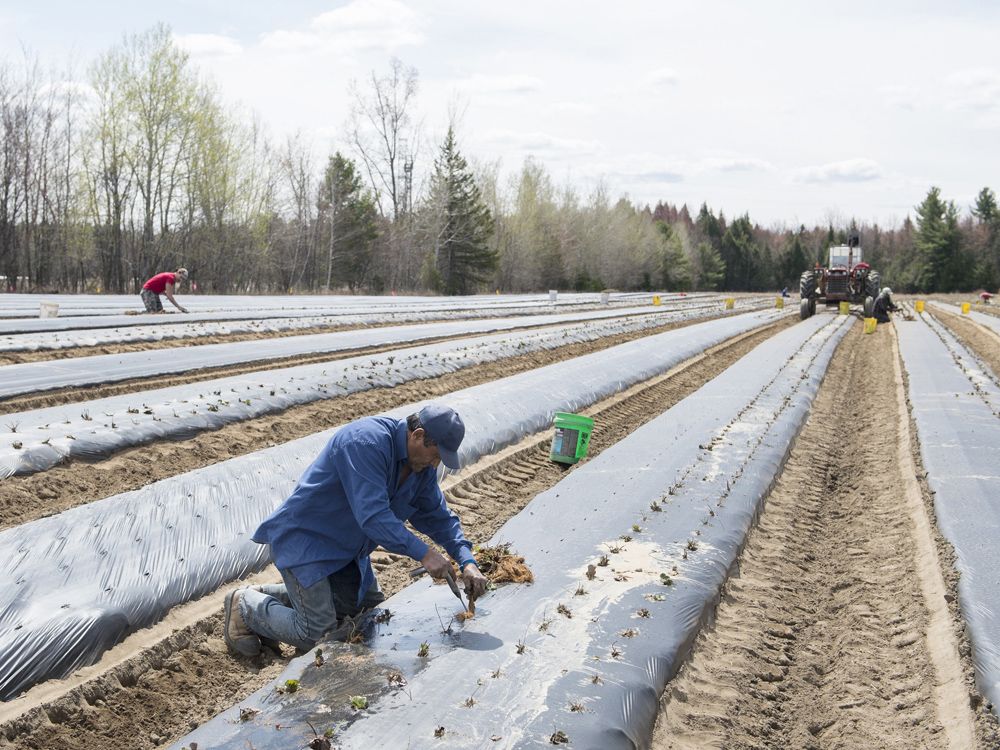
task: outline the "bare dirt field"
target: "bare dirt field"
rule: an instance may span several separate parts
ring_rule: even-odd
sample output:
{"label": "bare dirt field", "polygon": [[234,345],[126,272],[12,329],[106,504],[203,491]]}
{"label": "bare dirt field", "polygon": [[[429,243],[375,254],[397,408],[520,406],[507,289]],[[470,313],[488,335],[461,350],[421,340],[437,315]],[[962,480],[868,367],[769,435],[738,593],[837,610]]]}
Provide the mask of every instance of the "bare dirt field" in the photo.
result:
{"label": "bare dirt field", "polygon": [[914,479],[920,472],[892,327],[881,325],[875,335],[864,336],[857,325],[840,345],[805,426],[725,589],[714,624],[699,635],[691,658],[664,693],[653,748],[997,748],[996,721],[978,698],[955,601],[954,575],[950,573],[951,552],[930,525],[930,494]]}

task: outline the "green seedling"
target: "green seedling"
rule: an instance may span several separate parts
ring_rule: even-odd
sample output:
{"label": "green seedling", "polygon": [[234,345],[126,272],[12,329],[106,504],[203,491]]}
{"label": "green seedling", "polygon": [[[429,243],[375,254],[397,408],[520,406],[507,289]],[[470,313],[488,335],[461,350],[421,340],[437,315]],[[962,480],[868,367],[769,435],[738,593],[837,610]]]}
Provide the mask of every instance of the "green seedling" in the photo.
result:
{"label": "green seedling", "polygon": [[365,710],[368,706],[368,700],[366,696],[361,695],[349,696],[350,705],[357,710]]}
{"label": "green seedling", "polygon": [[673,586],[673,580],[670,575],[661,572],[660,577],[660,581],[662,585],[669,586]]}
{"label": "green seedling", "polygon": [[642,530],[640,525],[638,524],[633,524],[631,528],[634,533],[641,533]]}
{"label": "green seedling", "polygon": [[418,648],[417,656],[423,658],[429,656],[430,648],[429,643],[423,641]]}
{"label": "green seedling", "polygon": [[293,693],[297,691],[299,687],[299,681],[295,679],[289,679],[285,681],[283,687],[282,692]]}
{"label": "green seedling", "polygon": [[620,636],[627,638],[631,638],[635,637],[638,633],[638,631],[634,629],[630,628],[620,632]]}
{"label": "green seedling", "polygon": [[658,502],[654,501],[650,505],[650,510],[654,512],[662,512],[662,506]]}
{"label": "green seedling", "polygon": [[626,542],[626,543],[632,541],[632,536],[627,534],[624,534],[619,537],[621,541]]}
{"label": "green seedling", "polygon": [[653,594],[647,594],[645,597],[647,600],[660,602],[665,601],[666,597],[662,594],[655,593]]}

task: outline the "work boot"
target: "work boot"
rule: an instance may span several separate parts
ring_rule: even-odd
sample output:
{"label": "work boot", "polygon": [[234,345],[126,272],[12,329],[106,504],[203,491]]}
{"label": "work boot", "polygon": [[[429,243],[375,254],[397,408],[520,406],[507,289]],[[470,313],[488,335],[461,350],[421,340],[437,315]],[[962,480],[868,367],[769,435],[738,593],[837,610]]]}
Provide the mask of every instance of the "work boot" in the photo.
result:
{"label": "work boot", "polygon": [[261,650],[261,640],[247,625],[239,609],[239,603],[243,590],[239,589],[229,592],[226,596],[224,602],[224,639],[227,646],[233,653],[249,657],[258,655]]}

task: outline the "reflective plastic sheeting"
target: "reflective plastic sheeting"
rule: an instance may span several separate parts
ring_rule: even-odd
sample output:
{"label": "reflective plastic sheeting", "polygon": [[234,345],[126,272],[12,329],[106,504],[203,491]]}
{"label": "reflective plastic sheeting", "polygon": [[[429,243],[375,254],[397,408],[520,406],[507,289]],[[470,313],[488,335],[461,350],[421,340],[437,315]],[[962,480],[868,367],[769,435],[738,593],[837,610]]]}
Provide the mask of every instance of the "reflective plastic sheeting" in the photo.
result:
{"label": "reflective plastic sheeting", "polygon": [[210,380],[6,415],[4,421],[18,429],[0,435],[0,477],[43,471],[68,458],[95,459],[151,440],[184,438],[204,429],[217,429],[225,425],[304,404],[375,388],[389,387],[418,379],[436,377],[470,366],[509,357],[651,328],[704,315],[704,311],[677,311],[655,315],[634,315],[547,328],[536,328],[395,350],[389,353],[355,357]]}
{"label": "reflective plastic sheeting", "polygon": [[[61,633],[53,623],[59,621],[80,634],[65,658],[74,664],[93,663],[107,646],[106,641],[86,638],[87,624],[98,613],[125,614],[130,632],[158,621],[169,608],[213,591],[223,583],[265,567],[264,549],[248,539],[257,526],[290,492],[299,476],[337,428],[148,485],[140,490],[119,495],[0,532],[0,568],[11,573],[0,585],[0,698],[9,698],[45,678],[63,676],[65,672],[49,672],[41,655]],[[764,311],[714,320],[631,341],[611,348],[463,390],[438,399],[459,411],[467,427],[460,454],[464,466],[550,425],[555,411],[574,411],[660,373],[726,339],[782,317],[778,311]],[[420,409],[421,403],[395,409],[387,413],[400,419]]]}
{"label": "reflective plastic sheeting", "polygon": [[617,317],[629,314],[658,314],[663,308],[631,308],[623,309],[474,320],[466,320],[364,329],[266,339],[266,347],[258,340],[150,350],[0,366],[0,398],[53,389],[118,382],[133,378],[149,377],[310,354],[329,353],[376,346],[402,345],[432,338],[480,334],[529,326],[540,326]]}
{"label": "reflective plastic sheeting", "polygon": [[958,588],[960,609],[967,623],[978,687],[996,710],[1000,700],[1000,572],[1000,501],[1000,391],[996,376],[948,331],[928,316],[918,316],[915,322],[896,322],[900,350],[908,377],[909,399],[918,434],[921,457],[934,498],[934,507],[938,528],[954,548],[959,575]]}
{"label": "reflective plastic sheeting", "polygon": [[[458,608],[447,589],[421,580],[388,599],[383,606],[394,615],[383,625],[368,620],[364,645],[324,644],[325,666],[317,668],[311,655],[293,661],[278,679],[178,742],[174,747],[197,745],[216,750],[276,750],[310,734],[308,721],[319,730],[334,729],[334,745],[345,750],[379,747],[522,748],[548,746],[554,731],[565,732],[570,747],[631,750],[648,747],[663,688],[676,673],[717,600],[723,584],[808,412],[836,345],[855,321],[848,317],[817,315],[771,338],[705,386],[574,471],[505,524],[491,541],[511,543],[535,573],[533,585],[505,586],[478,601],[476,617],[460,626],[447,620]],[[349,707],[349,695],[365,695],[369,708],[360,712]],[[281,694],[275,689],[287,679],[300,680],[298,692]],[[247,721],[239,722],[239,706],[261,711]],[[407,684],[395,688],[387,678],[399,672]],[[422,659],[416,652],[426,641],[430,653]]]}

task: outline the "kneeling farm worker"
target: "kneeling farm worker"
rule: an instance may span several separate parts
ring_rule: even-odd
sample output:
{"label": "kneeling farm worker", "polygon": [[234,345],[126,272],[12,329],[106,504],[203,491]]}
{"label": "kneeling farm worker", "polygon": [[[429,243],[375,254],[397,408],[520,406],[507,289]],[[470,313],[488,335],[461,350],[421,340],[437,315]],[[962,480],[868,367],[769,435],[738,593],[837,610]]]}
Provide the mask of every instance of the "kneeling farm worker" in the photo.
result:
{"label": "kneeling farm worker", "polygon": [[874,303],[872,316],[880,323],[886,323],[890,322],[890,312],[898,312],[899,308],[894,302],[891,297],[892,291],[890,287],[884,287],[876,299]]}
{"label": "kneeling farm worker", "polygon": [[345,620],[384,601],[369,558],[377,546],[418,560],[433,578],[444,578],[452,569],[449,561],[406,528],[405,521],[444,547],[461,568],[463,584],[471,600],[484,593],[487,581],[477,566],[458,518],[448,507],[437,480],[437,466],[442,462],[452,470],[460,467],[457,451],[465,434],[464,424],[455,410],[432,403],[404,420],[387,417],[365,417],[340,429],[304,473],[290,496],[261,524],[252,537],[256,543],[270,545],[271,556],[281,574],[284,584],[247,587],[229,593],[225,600],[225,640],[231,651],[248,657],[259,653],[263,642],[281,641],[306,651]]}

